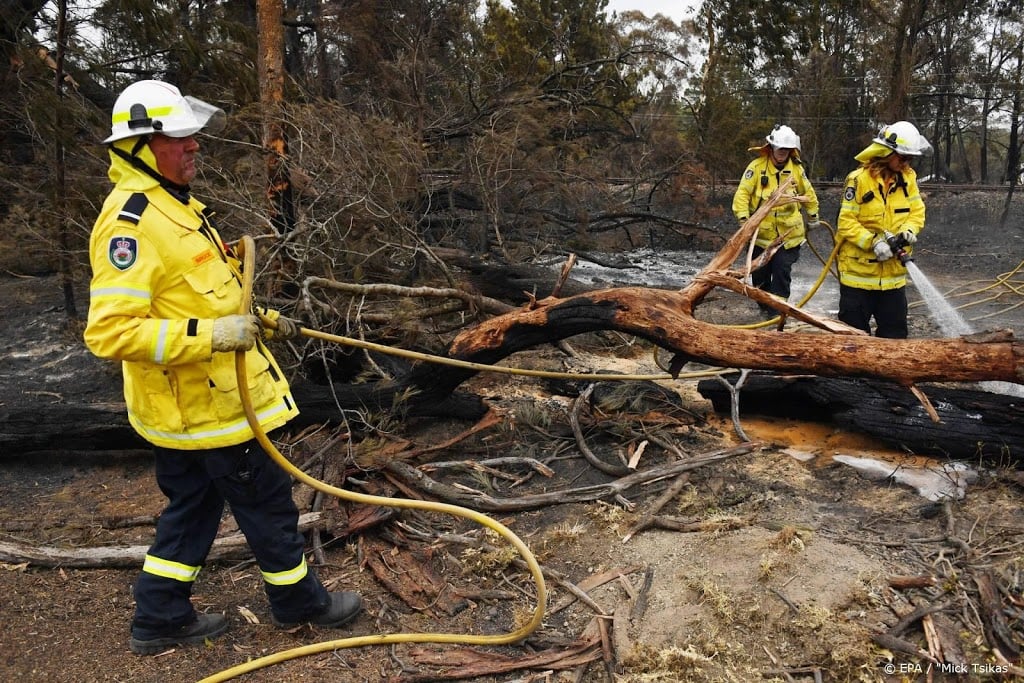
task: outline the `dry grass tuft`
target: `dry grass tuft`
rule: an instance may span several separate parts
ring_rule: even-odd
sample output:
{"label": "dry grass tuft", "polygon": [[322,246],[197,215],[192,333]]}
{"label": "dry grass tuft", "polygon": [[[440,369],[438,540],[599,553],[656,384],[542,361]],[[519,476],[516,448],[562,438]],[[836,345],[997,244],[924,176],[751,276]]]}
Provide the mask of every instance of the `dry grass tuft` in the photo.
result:
{"label": "dry grass tuft", "polygon": [[622,663],[630,672],[618,680],[622,683],[650,683],[688,680],[692,674],[699,673],[703,666],[712,662],[711,658],[693,650],[676,647],[659,649],[641,644],[637,646]]}

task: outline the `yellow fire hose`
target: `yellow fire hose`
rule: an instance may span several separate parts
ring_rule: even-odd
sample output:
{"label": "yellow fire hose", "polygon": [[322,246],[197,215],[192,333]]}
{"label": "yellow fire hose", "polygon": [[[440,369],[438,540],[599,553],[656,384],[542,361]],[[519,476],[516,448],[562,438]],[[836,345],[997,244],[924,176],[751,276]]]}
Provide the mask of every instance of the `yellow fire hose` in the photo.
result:
{"label": "yellow fire hose", "polygon": [[[297,468],[284,457],[262,429],[254,410],[246,382],[245,351],[238,351],[236,355],[236,372],[241,400],[250,426],[257,440],[274,461],[294,478],[318,490],[345,500],[365,504],[448,513],[471,520],[496,532],[514,546],[527,565],[535,583],[537,603],[530,621],[521,627],[507,634],[481,635],[446,633],[402,633],[359,636],[327,641],[299,647],[249,661],[203,679],[199,683],[211,683],[230,680],[247,673],[288,660],[323,652],[372,645],[382,645],[402,643],[452,643],[487,646],[511,644],[524,639],[542,624],[547,602],[545,581],[539,564],[525,543],[509,529],[494,519],[470,509],[450,504],[368,495],[342,489],[313,478]],[[255,250],[252,238],[245,236],[240,244],[244,264],[242,314],[251,310],[253,275],[255,268]]]}

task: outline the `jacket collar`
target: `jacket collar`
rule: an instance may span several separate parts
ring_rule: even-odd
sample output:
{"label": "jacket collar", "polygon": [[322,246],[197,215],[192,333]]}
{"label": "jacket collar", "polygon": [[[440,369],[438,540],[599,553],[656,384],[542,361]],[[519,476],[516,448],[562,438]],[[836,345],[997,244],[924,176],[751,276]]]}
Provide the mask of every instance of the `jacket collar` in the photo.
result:
{"label": "jacket collar", "polygon": [[111,162],[108,172],[108,176],[117,189],[133,192],[145,192],[161,186],[173,197],[183,204],[188,205],[190,197],[190,187],[175,184],[158,173],[156,158],[148,144],[140,144],[138,136],[112,142],[108,151]]}

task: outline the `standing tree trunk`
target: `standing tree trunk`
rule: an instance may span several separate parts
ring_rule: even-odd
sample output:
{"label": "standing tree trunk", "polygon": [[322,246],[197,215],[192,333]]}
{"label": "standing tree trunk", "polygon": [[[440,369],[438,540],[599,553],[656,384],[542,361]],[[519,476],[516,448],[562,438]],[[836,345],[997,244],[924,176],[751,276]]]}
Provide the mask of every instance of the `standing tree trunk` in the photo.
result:
{"label": "standing tree trunk", "polygon": [[283,5],[282,0],[257,0],[258,51],[260,96],[264,121],[264,148],[267,153],[268,196],[271,222],[278,234],[288,234],[295,226],[295,214],[293,192],[288,169],[287,142],[277,114],[284,99],[284,58]]}
{"label": "standing tree trunk", "polygon": [[917,64],[917,44],[923,21],[923,17],[928,3],[924,0],[909,0],[901,4],[896,22],[892,27],[893,50],[888,79],[888,98],[880,112],[884,121],[890,123],[897,120],[910,118],[911,104],[908,100],[907,93],[911,92],[911,77]]}
{"label": "standing tree trunk", "polygon": [[55,100],[54,121],[54,165],[54,204],[56,209],[59,235],[59,260],[66,315],[69,321],[77,320],[78,315],[71,272],[69,231],[67,214],[64,134],[63,115],[63,90],[65,82],[64,68],[64,59],[67,37],[67,0],[58,0],[56,69],[54,75]]}
{"label": "standing tree trunk", "polygon": [[[1020,128],[1022,120],[1022,97],[1019,89],[1014,91],[1012,98],[1012,111],[1010,119],[1010,131],[1007,149],[1007,159],[1006,170],[1009,186],[1000,218],[1000,227],[1005,229],[1014,193],[1021,173],[1020,152]],[[1019,82],[1024,72],[1024,59],[1018,58],[1016,70],[1017,82]]]}
{"label": "standing tree trunk", "polygon": [[323,4],[318,2],[314,4],[314,38],[316,46],[317,82],[320,96],[327,100],[334,99],[336,94],[331,70],[329,66],[325,32],[323,26]]}

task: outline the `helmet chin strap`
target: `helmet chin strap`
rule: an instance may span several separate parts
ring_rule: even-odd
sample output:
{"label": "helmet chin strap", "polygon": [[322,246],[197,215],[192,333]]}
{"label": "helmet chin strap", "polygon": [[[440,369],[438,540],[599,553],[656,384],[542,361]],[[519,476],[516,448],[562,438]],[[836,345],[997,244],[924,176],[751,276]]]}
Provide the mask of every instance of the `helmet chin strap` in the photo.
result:
{"label": "helmet chin strap", "polygon": [[182,203],[188,203],[190,189],[189,185],[181,185],[166,178],[139,158],[137,154],[148,141],[150,136],[140,136],[133,147],[131,154],[127,153],[113,144],[109,145],[112,152],[136,168],[158,181],[159,184]]}

